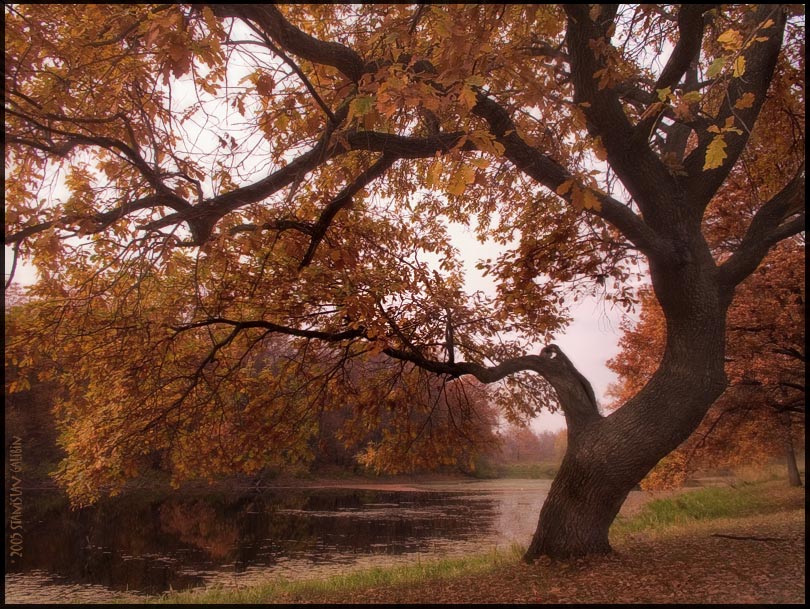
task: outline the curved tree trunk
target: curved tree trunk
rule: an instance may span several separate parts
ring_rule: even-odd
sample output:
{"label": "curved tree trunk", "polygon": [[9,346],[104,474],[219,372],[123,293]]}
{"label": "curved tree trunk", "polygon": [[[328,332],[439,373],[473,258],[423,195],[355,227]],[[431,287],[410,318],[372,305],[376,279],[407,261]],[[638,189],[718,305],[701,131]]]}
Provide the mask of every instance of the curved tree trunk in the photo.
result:
{"label": "curved tree trunk", "polygon": [[[727,384],[724,368],[725,315],[727,301],[711,281],[673,282],[670,276],[668,284],[678,286],[681,294],[670,292],[658,296],[667,311],[667,345],[660,367],[642,390],[622,407],[605,418],[599,414],[590,386],[563,355],[560,359],[566,364],[568,375],[557,378],[546,375],[556,391],[566,417],[569,443],[567,451],[541,511],[537,529],[523,560],[530,561],[542,555],[560,558],[610,552],[609,529],[626,497],[658,462],[689,437]],[[577,381],[588,389],[578,391]],[[691,290],[680,290],[685,285],[693,286]]]}
{"label": "curved tree trunk", "polygon": [[[681,375],[678,383],[673,375],[669,382],[680,384],[677,391],[673,390],[670,398],[664,397],[657,391],[644,392],[610,416],[596,420],[574,432],[569,420],[569,446],[540,513],[537,529],[523,559],[530,561],[542,555],[559,558],[608,553],[611,549],[608,538],[609,529],[627,496],[656,464],[662,458],[672,451],[696,429],[705,413],[725,387],[725,376],[718,376],[710,383],[700,373],[703,366],[696,357],[693,380]],[[654,411],[669,413],[669,421],[663,415],[655,416]],[[659,424],[667,420],[665,427]]]}

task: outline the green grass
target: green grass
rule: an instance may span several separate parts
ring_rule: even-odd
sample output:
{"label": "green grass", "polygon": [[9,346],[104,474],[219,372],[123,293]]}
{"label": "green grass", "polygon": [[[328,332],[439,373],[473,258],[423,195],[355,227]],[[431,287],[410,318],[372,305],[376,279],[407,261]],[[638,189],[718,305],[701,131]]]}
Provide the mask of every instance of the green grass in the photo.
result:
{"label": "green grass", "polygon": [[223,604],[262,603],[295,600],[314,600],[328,598],[333,592],[346,592],[378,587],[402,585],[418,586],[420,582],[439,580],[489,571],[500,565],[517,562],[525,550],[517,545],[507,549],[494,549],[487,553],[473,556],[430,560],[409,565],[382,567],[360,570],[321,579],[289,581],[279,579],[259,586],[241,589],[211,588],[196,592],[171,593],[152,600],[155,604]]}
{"label": "green grass", "polygon": [[774,484],[761,483],[743,483],[735,487],[709,487],[686,492],[671,498],[654,500],[646,504],[639,513],[627,519],[619,517],[613,524],[611,532],[618,535],[646,531],[655,531],[702,521],[726,518],[736,518],[778,511],[785,508],[771,496]]}
{"label": "green grass", "polygon": [[510,463],[495,466],[496,472],[496,477],[500,478],[521,479],[553,479],[556,475],[559,467],[559,463],[553,462],[536,462],[532,463]]}

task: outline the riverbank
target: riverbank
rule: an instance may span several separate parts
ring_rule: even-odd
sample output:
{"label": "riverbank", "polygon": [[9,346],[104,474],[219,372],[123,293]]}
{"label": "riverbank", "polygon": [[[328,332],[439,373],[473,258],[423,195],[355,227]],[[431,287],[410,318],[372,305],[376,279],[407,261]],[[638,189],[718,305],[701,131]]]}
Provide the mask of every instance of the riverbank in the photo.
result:
{"label": "riverbank", "polygon": [[213,590],[165,596],[160,602],[201,603],[421,603],[426,604],[477,603],[803,603],[805,598],[805,492],[778,481],[721,489],[702,489],[655,500],[627,511],[610,532],[614,554],[569,561],[552,561],[543,559],[531,565],[521,563],[515,551],[461,559],[437,561],[395,569],[375,569],[317,582],[273,583],[258,588],[239,590]]}

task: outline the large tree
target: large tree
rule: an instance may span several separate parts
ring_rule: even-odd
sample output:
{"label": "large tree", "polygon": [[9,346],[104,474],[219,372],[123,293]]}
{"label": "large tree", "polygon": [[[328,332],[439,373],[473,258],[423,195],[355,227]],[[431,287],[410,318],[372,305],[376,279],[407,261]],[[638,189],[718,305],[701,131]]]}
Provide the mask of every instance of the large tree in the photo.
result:
{"label": "large tree", "polygon": [[[343,367],[367,349],[454,381],[465,375],[502,386],[500,404],[515,418],[547,403],[559,404],[567,420],[568,447],[526,556],[567,556],[609,551],[608,529],[628,493],[658,461],[687,438],[725,387],[724,348],[726,313],[736,289],[777,242],[804,230],[804,19],[795,5],[264,5],[15,5],[6,7],[6,244],[40,272],[32,294],[38,303],[26,345],[74,362],[61,377],[71,395],[59,409],[68,457],[59,476],[79,502],[138,473],[138,455],[163,447],[178,478],[222,467],[257,467],[257,451],[294,455],[320,398],[340,400]],[[650,381],[610,416],[600,414],[591,386],[556,345],[535,348],[565,327],[571,300],[593,294],[630,307],[637,264],[645,264],[667,324],[666,348]],[[756,208],[729,255],[715,258],[706,242],[704,212],[732,175],[744,178],[752,169],[772,177],[755,195]],[[449,222],[473,229],[494,255],[477,265],[495,283],[491,293],[465,287],[467,269],[449,234]],[[277,332],[294,337],[302,377],[251,373],[256,351]],[[321,381],[316,395],[301,391],[305,378]]]}

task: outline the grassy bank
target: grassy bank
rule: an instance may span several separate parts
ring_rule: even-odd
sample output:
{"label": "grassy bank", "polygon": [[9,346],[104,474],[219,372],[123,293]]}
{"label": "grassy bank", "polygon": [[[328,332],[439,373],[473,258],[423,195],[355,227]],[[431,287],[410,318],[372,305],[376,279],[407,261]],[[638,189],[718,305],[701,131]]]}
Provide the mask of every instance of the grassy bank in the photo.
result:
{"label": "grassy bank", "polygon": [[556,475],[559,468],[559,463],[555,462],[534,462],[530,463],[519,463],[499,464],[494,466],[495,477],[499,478],[516,479],[553,479]]}
{"label": "grassy bank", "polygon": [[699,522],[727,518],[738,518],[781,511],[788,509],[793,496],[783,481],[769,482],[741,483],[732,487],[711,487],[692,490],[667,498],[650,501],[636,514],[629,518],[618,517],[612,526],[611,534],[619,537],[623,535],[645,531],[654,533]]}
{"label": "grassy bank", "polygon": [[[328,602],[332,598],[344,598],[348,595],[363,599],[372,591],[389,588],[406,588],[417,589],[441,581],[454,582],[472,576],[497,572],[519,564],[522,549],[517,547],[507,551],[490,552],[475,556],[432,560],[404,566],[367,569],[318,580],[288,581],[276,580],[261,586],[235,590],[221,588],[166,595],[154,601],[161,603],[225,603]],[[802,489],[787,489],[783,482],[744,483],[736,487],[704,488],[649,502],[633,517],[617,519],[611,531],[611,539],[615,543],[632,536],[654,537],[674,531],[682,530],[715,520],[740,518],[803,509],[804,494]]]}
{"label": "grassy bank", "polygon": [[287,599],[328,599],[334,592],[343,594],[375,588],[404,585],[417,585],[421,582],[429,581],[433,582],[456,577],[486,572],[503,565],[518,562],[523,549],[517,547],[509,550],[493,551],[488,553],[469,557],[431,560],[414,564],[360,570],[336,576],[315,580],[290,581],[276,580],[263,585],[237,590],[221,588],[170,594],[156,600],[163,604],[195,604],[199,603],[228,604],[245,604],[283,602]]}

